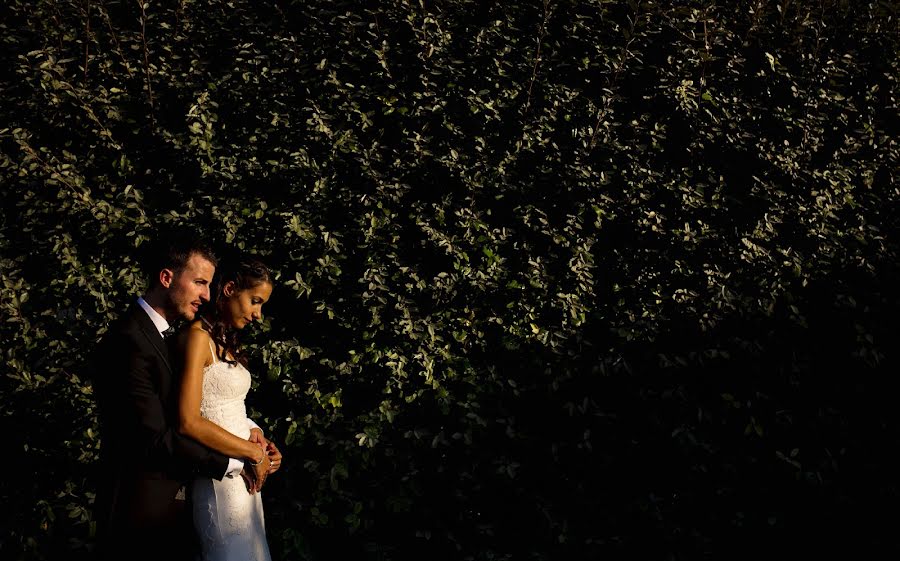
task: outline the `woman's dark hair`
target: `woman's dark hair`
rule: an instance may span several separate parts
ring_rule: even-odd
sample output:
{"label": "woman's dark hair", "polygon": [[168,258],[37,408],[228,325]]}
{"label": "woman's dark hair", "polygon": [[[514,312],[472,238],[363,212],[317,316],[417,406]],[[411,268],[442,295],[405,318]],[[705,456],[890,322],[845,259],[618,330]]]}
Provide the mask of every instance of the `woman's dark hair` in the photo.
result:
{"label": "woman's dark hair", "polygon": [[[204,325],[215,343],[218,358],[223,361],[231,363],[238,362],[246,366],[246,359],[243,355],[238,340],[238,333],[225,318],[224,308],[227,298],[223,294],[225,286],[233,281],[235,293],[252,288],[264,283],[272,284],[272,276],[270,270],[260,261],[248,258],[225,261],[216,273],[210,302],[204,305],[200,312],[200,316],[205,320]],[[229,353],[233,358],[228,359]]]}

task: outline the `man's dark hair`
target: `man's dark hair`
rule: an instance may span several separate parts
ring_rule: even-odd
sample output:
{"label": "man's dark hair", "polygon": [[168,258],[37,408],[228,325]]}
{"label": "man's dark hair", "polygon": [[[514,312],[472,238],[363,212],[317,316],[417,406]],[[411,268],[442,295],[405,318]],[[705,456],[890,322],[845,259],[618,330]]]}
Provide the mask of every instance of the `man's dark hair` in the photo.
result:
{"label": "man's dark hair", "polygon": [[145,253],[142,263],[143,269],[149,283],[148,288],[153,288],[159,283],[159,272],[164,269],[170,269],[176,274],[180,273],[185,267],[192,254],[197,254],[215,265],[219,263],[210,245],[205,240],[194,234],[188,233],[163,236],[152,242]]}

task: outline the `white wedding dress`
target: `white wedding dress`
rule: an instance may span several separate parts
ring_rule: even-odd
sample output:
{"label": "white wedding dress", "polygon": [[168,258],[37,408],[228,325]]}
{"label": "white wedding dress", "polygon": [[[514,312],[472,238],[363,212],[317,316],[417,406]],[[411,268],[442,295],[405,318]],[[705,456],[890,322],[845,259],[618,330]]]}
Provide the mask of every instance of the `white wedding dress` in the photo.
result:
{"label": "white wedding dress", "polygon": [[[193,519],[201,544],[203,561],[271,561],[265,534],[263,509],[260,492],[250,496],[241,475],[225,476],[221,481],[205,478],[197,478],[192,486]],[[213,349],[213,363],[204,369],[200,410],[202,416],[241,438],[249,439],[250,431],[246,413],[245,398],[251,386],[251,376],[247,369],[240,364],[231,364],[218,360]]]}

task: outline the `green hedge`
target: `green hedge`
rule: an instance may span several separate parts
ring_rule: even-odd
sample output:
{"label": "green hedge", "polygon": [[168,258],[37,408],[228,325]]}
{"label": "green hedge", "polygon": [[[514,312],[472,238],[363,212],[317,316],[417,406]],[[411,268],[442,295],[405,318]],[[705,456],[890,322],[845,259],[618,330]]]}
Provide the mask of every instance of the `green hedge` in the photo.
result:
{"label": "green hedge", "polygon": [[277,272],[278,284],[263,325],[250,333],[254,416],[284,448],[287,463],[265,492],[269,538],[278,559],[688,559],[750,556],[787,537],[808,552],[849,543],[897,548],[888,520],[864,514],[900,500],[890,451],[900,443],[895,402],[898,297],[898,42],[896,5],[881,1],[556,1],[509,3],[457,0],[435,2],[10,0],[0,10],[0,175],[4,198],[0,219],[0,327],[5,458],[0,556],[27,559],[87,557],[92,541],[92,477],[99,441],[86,359],[108,325],[142,287],[135,256],[162,229],[186,226],[206,233],[222,247],[257,251]]}

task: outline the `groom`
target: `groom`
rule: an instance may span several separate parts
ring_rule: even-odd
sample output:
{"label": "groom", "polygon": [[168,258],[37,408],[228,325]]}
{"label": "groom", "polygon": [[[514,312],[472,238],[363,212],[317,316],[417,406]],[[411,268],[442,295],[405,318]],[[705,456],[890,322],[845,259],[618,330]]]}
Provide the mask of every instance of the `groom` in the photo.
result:
{"label": "groom", "polygon": [[[195,477],[219,479],[240,475],[243,461],[229,458],[177,433],[178,372],[164,340],[171,330],[170,324],[180,319],[192,320],[202,304],[210,299],[210,287],[217,262],[211,250],[200,241],[181,238],[161,243],[151,253],[145,264],[150,278],[149,288],[109,330],[98,349],[94,386],[98,403],[101,429],[101,466],[95,513],[98,526],[98,552],[101,559],[151,559],[161,561],[193,559],[196,549],[192,518],[184,483]],[[271,457],[280,463],[280,453],[263,439],[261,430],[251,421],[251,439],[269,448]]]}

